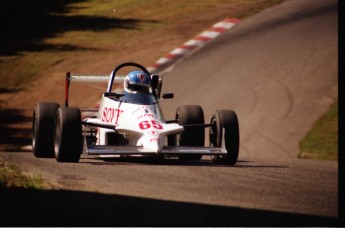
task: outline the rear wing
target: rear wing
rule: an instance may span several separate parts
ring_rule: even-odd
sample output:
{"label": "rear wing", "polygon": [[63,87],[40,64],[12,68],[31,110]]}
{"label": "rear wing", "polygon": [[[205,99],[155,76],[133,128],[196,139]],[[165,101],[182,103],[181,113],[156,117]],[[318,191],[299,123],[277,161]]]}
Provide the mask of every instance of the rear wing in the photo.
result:
{"label": "rear wing", "polygon": [[[71,75],[70,71],[66,73],[65,92],[65,106],[68,107],[69,93],[70,82],[72,81],[90,83],[107,83],[108,81],[108,85],[107,88],[109,88],[110,79],[111,75],[110,76],[104,75]],[[123,83],[125,78],[122,76],[115,78],[114,84],[115,83]]]}

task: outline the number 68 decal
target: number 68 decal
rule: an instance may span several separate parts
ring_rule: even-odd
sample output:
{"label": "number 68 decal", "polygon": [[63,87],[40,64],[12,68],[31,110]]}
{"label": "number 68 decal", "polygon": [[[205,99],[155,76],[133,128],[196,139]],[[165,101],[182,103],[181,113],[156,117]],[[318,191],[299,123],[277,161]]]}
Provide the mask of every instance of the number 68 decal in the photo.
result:
{"label": "number 68 decal", "polygon": [[163,126],[155,121],[156,120],[153,120],[149,121],[143,121],[139,123],[140,130],[141,129],[148,129],[152,127],[158,129],[163,129]]}

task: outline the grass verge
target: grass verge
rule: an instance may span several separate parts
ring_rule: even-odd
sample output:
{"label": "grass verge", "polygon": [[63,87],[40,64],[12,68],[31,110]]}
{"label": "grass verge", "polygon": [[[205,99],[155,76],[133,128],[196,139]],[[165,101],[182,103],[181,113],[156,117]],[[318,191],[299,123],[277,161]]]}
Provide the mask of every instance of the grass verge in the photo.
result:
{"label": "grass verge", "polygon": [[327,113],[320,117],[305,137],[300,143],[300,153],[298,158],[303,158],[325,160],[338,160],[338,101],[336,101],[329,109]]}
{"label": "grass verge", "polygon": [[31,176],[25,175],[21,169],[17,166],[9,163],[0,157],[0,188],[20,187],[24,188],[37,189],[42,189],[43,183],[41,176],[37,175]]}

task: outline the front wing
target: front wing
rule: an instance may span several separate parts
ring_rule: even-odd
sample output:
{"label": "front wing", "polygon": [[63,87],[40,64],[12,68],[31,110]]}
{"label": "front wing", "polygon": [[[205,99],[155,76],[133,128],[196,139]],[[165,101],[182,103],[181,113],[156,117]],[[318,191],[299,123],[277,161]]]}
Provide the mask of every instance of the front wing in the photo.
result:
{"label": "front wing", "polygon": [[189,154],[212,155],[226,155],[227,153],[225,149],[221,147],[203,147],[181,146],[165,146],[162,151],[157,153],[143,150],[143,147],[137,146],[90,146],[84,149],[87,155],[166,155],[175,156],[183,154]]}

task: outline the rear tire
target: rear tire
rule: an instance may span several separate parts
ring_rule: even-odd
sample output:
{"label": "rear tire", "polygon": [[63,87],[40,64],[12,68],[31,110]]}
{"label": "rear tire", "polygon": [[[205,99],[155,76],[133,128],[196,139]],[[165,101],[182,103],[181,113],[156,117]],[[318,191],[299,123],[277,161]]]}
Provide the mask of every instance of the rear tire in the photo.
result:
{"label": "rear tire", "polygon": [[[177,123],[180,125],[201,124],[204,124],[204,115],[203,111],[201,107],[196,105],[185,105],[181,106],[177,109],[176,116]],[[179,137],[179,146],[190,146],[203,147],[205,140],[205,129],[202,125],[202,127],[186,127]],[[181,160],[189,160],[187,161],[200,160],[202,157],[202,155],[196,154],[183,154],[177,156]]]}
{"label": "rear tire", "polygon": [[78,162],[83,149],[82,136],[81,113],[78,108],[72,108],[62,107],[57,110],[55,129],[55,142],[54,140],[55,157],[58,162]]}
{"label": "rear tire", "polygon": [[[238,159],[239,151],[239,127],[238,120],[237,116],[235,112],[230,110],[217,110],[215,114],[212,116],[211,121],[212,126],[209,133],[210,141],[211,145],[217,147],[221,147],[223,143],[225,143],[225,147],[227,151],[227,155],[215,155],[213,159],[214,163],[223,164],[235,165]],[[225,129],[225,133],[224,137],[225,141],[226,142],[222,142],[223,138],[223,129]]]}
{"label": "rear tire", "polygon": [[54,158],[54,124],[55,120],[56,112],[60,106],[56,103],[40,102],[35,105],[33,113],[32,137],[32,149],[35,157]]}

